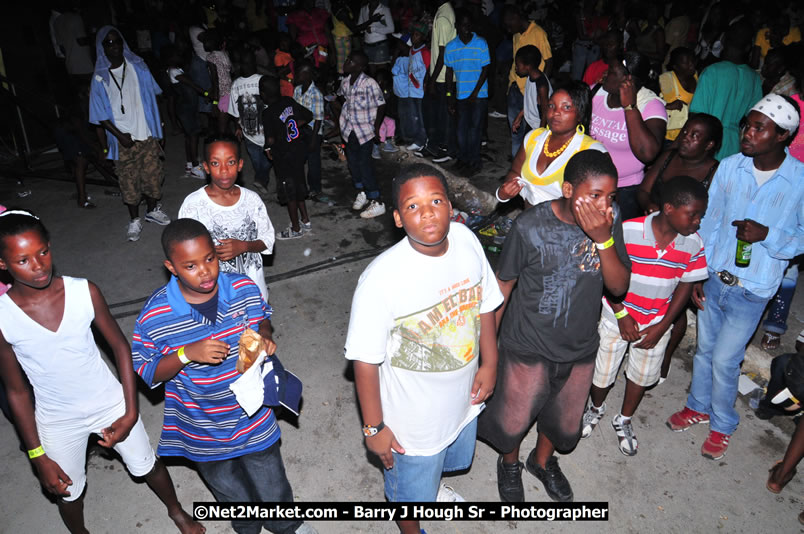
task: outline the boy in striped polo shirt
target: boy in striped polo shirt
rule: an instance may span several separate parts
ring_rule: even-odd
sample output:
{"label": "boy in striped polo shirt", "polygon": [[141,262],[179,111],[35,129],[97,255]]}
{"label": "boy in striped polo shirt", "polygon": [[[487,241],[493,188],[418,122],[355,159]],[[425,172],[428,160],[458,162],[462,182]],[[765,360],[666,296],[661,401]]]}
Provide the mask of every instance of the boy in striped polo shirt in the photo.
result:
{"label": "boy in striped polo shirt", "polygon": [[456,135],[458,147],[458,160],[453,169],[469,176],[481,171],[481,137],[483,122],[488,110],[488,72],[490,61],[488,46],[485,40],[472,31],[474,21],[470,11],[459,10],[456,15],[457,36],[445,46],[444,64],[447,68],[446,78],[449,113],[457,116],[457,124]]}
{"label": "boy in striped polo shirt", "polygon": [[[271,309],[263,299],[257,285],[248,277],[234,273],[219,273],[219,263],[211,237],[201,222],[183,218],[169,224],[161,237],[166,259],[164,265],[173,275],[167,285],[156,290],[146,303],[135,324],[132,348],[134,369],[152,389],[165,384],[164,422],[157,453],[161,456],[181,456],[192,461],[219,502],[293,502],[293,494],[286,476],[279,448],[280,430],[272,410],[264,406],[248,418],[228,386],[241,376],[236,369],[239,338],[245,327],[256,329],[264,339],[266,352],[272,355],[277,347],[272,339]],[[263,526],[275,533],[316,533],[313,528],[299,520],[235,521],[231,525],[240,534],[261,532]]]}
{"label": "boy in striped polo shirt", "polygon": [[637,443],[631,420],[647,388],[659,380],[664,351],[669,339],[673,322],[685,309],[691,295],[693,283],[708,278],[702,238],[696,233],[706,210],[708,196],[704,185],[690,177],[681,176],[665,183],[662,193],[663,209],[650,215],[626,221],[623,225],[623,235],[632,266],[632,273],[628,291],[623,301],[619,302],[604,296],[602,313],[599,325],[600,342],[591,392],[591,403],[584,412],[582,437],[588,437],[605,413],[605,399],[614,382],[625,352],[630,350],[626,371],[626,387],[621,412],[613,418],[612,425],[619,439],[619,449],[626,456],[637,454]]}

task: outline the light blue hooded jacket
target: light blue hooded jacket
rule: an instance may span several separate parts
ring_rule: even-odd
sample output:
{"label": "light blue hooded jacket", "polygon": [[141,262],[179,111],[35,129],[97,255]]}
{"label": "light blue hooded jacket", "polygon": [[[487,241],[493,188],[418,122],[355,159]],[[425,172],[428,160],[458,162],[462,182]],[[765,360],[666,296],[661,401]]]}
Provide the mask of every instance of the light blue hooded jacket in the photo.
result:
{"label": "light blue hooded jacket", "polygon": [[[111,82],[110,75],[110,68],[111,64],[105,53],[102,43],[110,31],[117,31],[123,41],[123,58],[136,70],[145,119],[153,138],[161,139],[163,135],[156,97],[163,92],[154,79],[143,59],[131,51],[121,32],[112,26],[104,26],[97,32],[96,45],[97,58],[90,89],[89,123],[100,125],[101,121],[109,120],[114,124],[114,118],[107,90]],[[106,159],[117,160],[119,152],[118,139],[107,130],[106,133],[109,152]]]}

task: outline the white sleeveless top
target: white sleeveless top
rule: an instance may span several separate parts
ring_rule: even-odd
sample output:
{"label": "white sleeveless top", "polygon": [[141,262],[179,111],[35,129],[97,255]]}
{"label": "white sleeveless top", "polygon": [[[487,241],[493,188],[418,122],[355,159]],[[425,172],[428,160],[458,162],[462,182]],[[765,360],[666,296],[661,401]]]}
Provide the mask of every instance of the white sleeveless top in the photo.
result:
{"label": "white sleeveless top", "polygon": [[87,280],[63,276],[65,301],[63,318],[56,332],[50,331],[35,321],[19,308],[7,294],[0,296],[0,332],[13,349],[19,362],[34,390],[36,421],[38,425],[84,419],[89,415],[114,407],[123,400],[122,386],[103,360],[95,343],[90,326],[95,316]]}

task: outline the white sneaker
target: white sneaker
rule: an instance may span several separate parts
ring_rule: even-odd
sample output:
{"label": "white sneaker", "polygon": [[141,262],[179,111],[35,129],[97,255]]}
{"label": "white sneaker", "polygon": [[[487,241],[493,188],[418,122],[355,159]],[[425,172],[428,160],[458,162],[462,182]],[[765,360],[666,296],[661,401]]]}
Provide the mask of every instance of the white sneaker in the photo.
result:
{"label": "white sneaker", "polygon": [[386,209],[384,203],[375,200],[371,200],[366,208],[360,213],[360,217],[366,219],[373,218],[381,215],[385,213]]}
{"label": "white sneaker", "polygon": [[312,231],[312,224],[309,220],[307,223],[300,221],[300,228],[304,234]]}
{"label": "white sneaker", "polygon": [[445,483],[441,482],[439,488],[436,498],[436,502],[465,502],[465,499],[455,491],[452,487],[445,485]]}
{"label": "white sneaker", "polygon": [[206,180],[206,173],[204,170],[203,166],[200,164],[191,168],[188,173],[188,177],[201,180]]}
{"label": "white sneaker", "polygon": [[507,115],[500,113],[495,110],[494,110],[488,113],[489,117],[497,119],[506,118],[507,118]]}
{"label": "white sneaker", "polygon": [[378,160],[382,159],[379,146],[380,145],[374,144],[372,148],[372,158]]}
{"label": "white sneaker", "polygon": [[619,440],[619,449],[625,456],[633,456],[637,454],[638,450],[638,443],[634,433],[631,418],[626,418],[619,414],[612,419],[612,426]]}
{"label": "white sneaker", "polygon": [[127,230],[127,237],[128,241],[139,241],[142,230],[142,220],[138,217],[129,222]]}
{"label": "white sneaker", "polygon": [[362,210],[368,203],[365,191],[360,191],[352,205],[352,209],[356,211]]}
{"label": "white sneaker", "polygon": [[590,402],[583,415],[582,422],[582,431],[581,438],[587,438],[598,424],[604,415],[606,410],[606,406],[605,401],[598,411],[595,409]]}
{"label": "white sneaker", "polygon": [[406,147],[407,150],[415,152],[420,151],[421,151],[424,147],[415,143],[412,143]]}
{"label": "white sneaker", "polygon": [[161,203],[158,203],[153,210],[145,214],[145,221],[155,223],[159,225],[166,225],[170,224],[171,220],[167,214],[161,209]]}

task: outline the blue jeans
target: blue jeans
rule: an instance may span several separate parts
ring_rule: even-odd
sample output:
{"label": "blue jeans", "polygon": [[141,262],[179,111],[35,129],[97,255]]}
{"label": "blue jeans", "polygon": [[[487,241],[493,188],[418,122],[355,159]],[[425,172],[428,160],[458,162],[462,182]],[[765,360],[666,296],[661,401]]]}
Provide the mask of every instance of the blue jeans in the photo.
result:
{"label": "blue jeans", "polygon": [[313,148],[307,152],[307,183],[310,194],[315,194],[320,193],[322,189],[321,180],[321,147],[323,136],[319,134],[313,134],[310,131],[310,135],[314,135]]}
{"label": "blue jeans", "polygon": [[790,306],[796,287],[797,280],[799,272],[799,266],[794,260],[788,267],[779,289],[772,299],[769,308],[765,321],[763,323],[763,329],[768,332],[783,335],[787,329],[786,321],[790,310]]}
{"label": "blue jeans", "polygon": [[572,50],[572,57],[571,78],[574,80],[582,80],[584,72],[590,64],[599,59],[600,55],[600,48],[591,40],[577,40],[573,43]]}
{"label": "blue jeans", "polygon": [[[520,111],[524,110],[524,96],[520,91],[516,83],[512,83],[507,94],[507,111],[509,127],[509,132],[513,126],[513,123]],[[516,132],[511,131],[511,150],[512,158],[515,157],[519,149],[522,145],[526,134],[531,130],[531,127],[523,117],[523,119],[520,126]]]}
{"label": "blue jeans", "polygon": [[443,472],[459,471],[468,469],[471,465],[474,455],[477,430],[477,417],[471,422],[466,425],[452,443],[437,454],[430,456],[409,456],[393,452],[394,464],[392,468],[384,471],[384,484],[386,496],[390,502],[432,502],[436,500],[441,478]]}
{"label": "blue jeans", "polygon": [[704,309],[698,312],[698,333],[697,350],[694,357],[692,382],[687,401],[688,408],[710,415],[710,429],[731,436],[739,422],[739,416],[734,407],[736,401],[741,364],[745,356],[745,348],[756,328],[769,299],[756,296],[739,285],[729,286],[724,284],[715,272],[711,271],[703,287],[705,295]]}
{"label": "blue jeans", "polygon": [[247,151],[255,173],[254,181],[267,188],[269,182],[270,170],[272,166],[271,160],[268,159],[263,147],[251,142],[247,139],[245,139]]}
{"label": "blue jeans", "polygon": [[[293,494],[287,478],[277,441],[265,450],[226,460],[206,462],[196,462],[196,466],[201,476],[209,486],[218,502],[249,502],[264,503],[278,502],[293,503]],[[232,527],[239,534],[258,534],[264,527],[273,533],[284,534],[293,533],[303,522],[299,520],[233,520]]]}
{"label": "blue jeans", "polygon": [[458,126],[456,131],[458,147],[458,159],[464,163],[476,165],[480,163],[480,158],[483,118],[486,116],[488,107],[488,98],[478,98],[475,102],[471,102],[467,99],[457,101],[456,107]]}
{"label": "blue jeans", "polygon": [[398,108],[400,119],[400,123],[401,135],[403,139],[409,140],[420,146],[424,146],[427,141],[427,133],[424,124],[422,109],[422,98],[400,98],[398,101]]}
{"label": "blue jeans", "polygon": [[372,149],[374,145],[373,139],[361,145],[359,142],[355,133],[351,132],[347,141],[345,150],[347,158],[347,163],[352,179],[355,188],[361,191],[365,190],[367,199],[379,200],[380,193],[374,172],[372,158]]}

